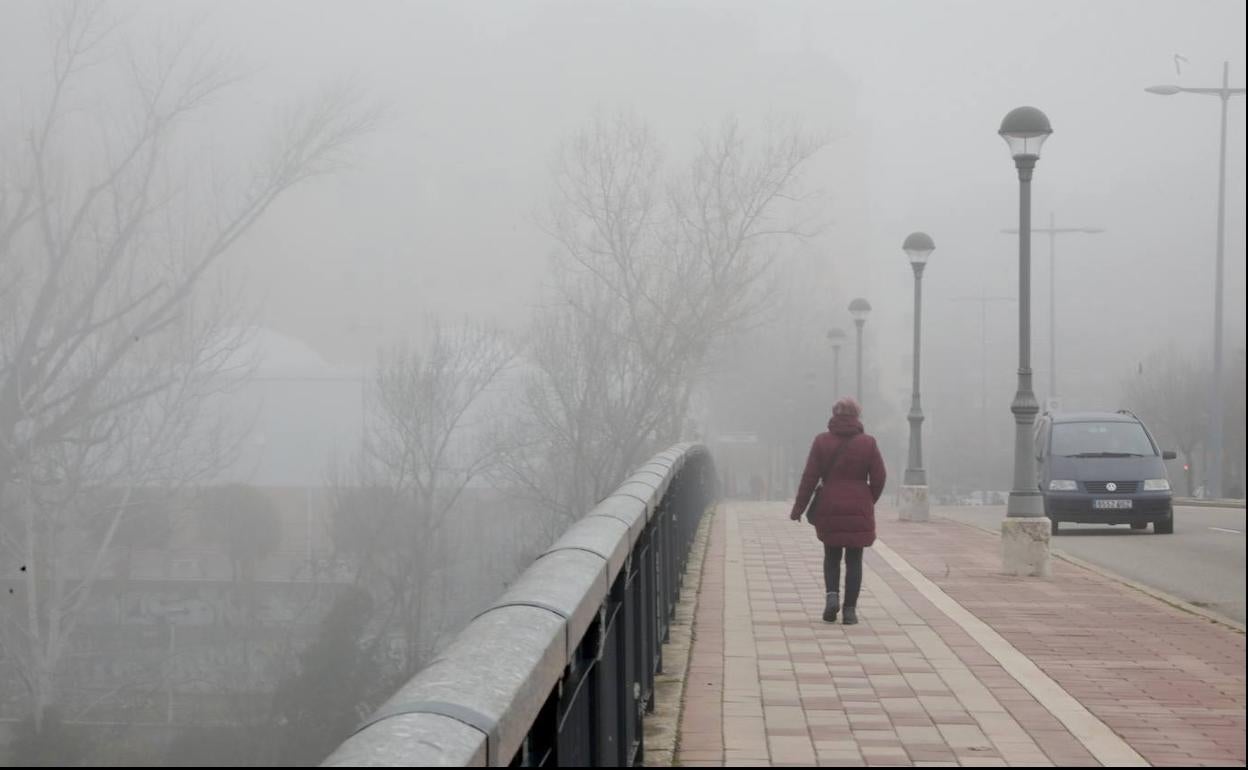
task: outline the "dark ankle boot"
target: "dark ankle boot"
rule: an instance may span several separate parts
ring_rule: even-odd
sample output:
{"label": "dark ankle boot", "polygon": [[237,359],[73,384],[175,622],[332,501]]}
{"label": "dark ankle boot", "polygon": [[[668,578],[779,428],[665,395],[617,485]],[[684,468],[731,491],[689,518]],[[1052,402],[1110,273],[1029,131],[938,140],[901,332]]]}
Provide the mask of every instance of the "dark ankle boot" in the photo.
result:
{"label": "dark ankle boot", "polygon": [[843,618],[843,625],[856,625],[858,622],[858,618],[856,612],[856,607],[847,606],[843,608],[844,615]]}
{"label": "dark ankle boot", "polygon": [[830,592],[826,594],[825,608],[823,614],[823,621],[831,623],[836,621],[839,608],[839,592]]}

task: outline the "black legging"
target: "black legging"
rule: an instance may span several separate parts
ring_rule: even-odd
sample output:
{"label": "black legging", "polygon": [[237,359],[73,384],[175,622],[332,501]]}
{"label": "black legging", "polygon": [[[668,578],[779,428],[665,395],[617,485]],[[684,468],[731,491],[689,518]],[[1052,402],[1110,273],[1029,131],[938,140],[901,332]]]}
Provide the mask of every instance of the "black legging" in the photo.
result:
{"label": "black legging", "polygon": [[847,607],[856,607],[862,583],[863,548],[847,548],[825,545],[824,572],[826,592],[839,592],[840,580],[840,563],[844,551],[846,566],[846,588],[842,606]]}

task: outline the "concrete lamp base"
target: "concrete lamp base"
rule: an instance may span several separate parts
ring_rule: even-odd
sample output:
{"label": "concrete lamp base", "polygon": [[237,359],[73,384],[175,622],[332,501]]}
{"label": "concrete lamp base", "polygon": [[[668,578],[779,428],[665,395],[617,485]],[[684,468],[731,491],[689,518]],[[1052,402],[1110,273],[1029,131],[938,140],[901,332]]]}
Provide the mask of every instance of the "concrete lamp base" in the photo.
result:
{"label": "concrete lamp base", "polygon": [[930,519],[928,485],[902,485],[900,489],[899,504],[899,520],[911,522],[926,522]]}
{"label": "concrete lamp base", "polygon": [[1047,517],[1006,518],[1002,525],[1002,548],[1004,573],[1021,577],[1047,577],[1051,575],[1050,554],[1051,524]]}

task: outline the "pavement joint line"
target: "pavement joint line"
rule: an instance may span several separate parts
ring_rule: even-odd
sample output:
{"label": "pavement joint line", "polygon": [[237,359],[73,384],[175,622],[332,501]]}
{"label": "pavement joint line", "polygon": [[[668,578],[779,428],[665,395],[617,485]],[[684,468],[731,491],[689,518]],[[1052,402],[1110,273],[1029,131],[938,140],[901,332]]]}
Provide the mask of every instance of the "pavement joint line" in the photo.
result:
{"label": "pavement joint line", "polygon": [[956,623],[969,635],[1042,705],[1104,766],[1151,766],[1131,746],[1002,636],[951,597],[882,541],[877,539],[875,549],[886,562],[944,614]]}
{"label": "pavement joint line", "polygon": [[[1142,593],[1184,612],[1198,616],[1204,619],[1227,627],[1241,634],[1246,632],[1245,625],[1231,618],[1142,583],[1125,577],[1110,570],[1091,563],[1058,549],[1051,549],[1052,555],[1067,562]],[[941,520],[968,527],[997,536],[997,531],[974,524],[938,515]]]}
{"label": "pavement joint line", "polygon": [[1235,530],[1217,527],[1207,527],[1211,530],[1225,533],[1236,534],[1243,534],[1243,532],[1239,530]]}

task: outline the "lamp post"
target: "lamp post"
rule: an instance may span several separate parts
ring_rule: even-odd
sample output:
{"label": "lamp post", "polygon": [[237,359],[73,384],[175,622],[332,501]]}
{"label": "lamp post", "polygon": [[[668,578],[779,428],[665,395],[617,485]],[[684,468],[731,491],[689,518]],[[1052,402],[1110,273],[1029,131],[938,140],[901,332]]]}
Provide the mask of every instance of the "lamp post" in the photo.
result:
{"label": "lamp post", "polygon": [[846,338],[845,332],[838,327],[830,329],[826,334],[833,351],[833,392],[834,400],[840,397],[839,370],[839,358],[840,350]]}
{"label": "lamp post", "polygon": [[794,448],[801,445],[802,426],[799,421],[799,411],[797,400],[792,394],[783,399],[786,416],[784,422],[785,428],[782,435],[784,436],[782,458],[783,467],[781,475],[784,489],[792,488],[794,477],[802,471],[794,469],[799,460],[795,459],[801,450]]}
{"label": "lamp post", "polygon": [[856,388],[855,395],[860,404],[863,402],[863,329],[872,308],[869,302],[863,298],[856,298],[849,304],[849,309],[855,323],[857,335],[857,357]]}
{"label": "lamp post", "polygon": [[163,619],[167,625],[168,635],[168,646],[165,678],[166,692],[166,724],[172,724],[174,720],[174,682],[176,651],[176,623],[174,618],[190,614],[190,610],[185,608],[174,607],[157,611],[155,614]]}
{"label": "lamp post", "polygon": [[990,296],[985,292],[981,292],[980,296],[956,297],[953,301],[966,302],[978,302],[980,306],[980,357],[981,361],[980,394],[980,451],[981,475],[976,480],[985,492],[990,488],[992,474],[989,472],[987,427],[989,423],[987,413],[987,323],[987,306],[989,302],[1015,301],[1015,297],[999,296]]}
{"label": "lamp post", "polygon": [[[1049,296],[1048,300],[1049,328],[1049,387],[1046,401],[1056,407],[1058,395],[1056,355],[1056,325],[1055,294],[1056,279],[1055,264],[1055,244],[1057,235],[1073,233],[1094,234],[1104,233],[1104,229],[1091,227],[1057,227],[1055,223],[1055,215],[1050,211],[1049,227],[1032,228],[1032,233],[1046,233],[1049,237]],[[1002,229],[1003,233],[1018,234],[1018,229],[1014,228]]]}
{"label": "lamp post", "polygon": [[1211,390],[1211,406],[1207,441],[1210,451],[1210,457],[1205,469],[1209,477],[1206,486],[1207,494],[1216,498],[1223,496],[1223,406],[1222,379],[1223,337],[1225,210],[1227,123],[1228,105],[1231,96],[1245,94],[1245,88],[1229,88],[1229,62],[1224,62],[1222,86],[1213,88],[1193,88],[1170,85],[1151,86],[1145,90],[1150,93],[1166,96],[1182,93],[1216,96],[1221,100],[1221,118],[1215,270],[1213,378]]}
{"label": "lamp post", "polygon": [[1033,390],[1031,362],[1030,310],[1031,180],[1043,144],[1052,132],[1050,122],[1043,112],[1033,107],[1019,107],[1006,114],[998,133],[1007,143],[1015,164],[1019,180],[1019,360],[1017,391],[1010,409],[1015,417],[1015,455],[1013,488],[1009,496],[1006,521],[1002,525],[1003,562],[1006,573],[1021,576],[1047,576],[1050,572],[1050,524],[1046,518],[1043,499],[1038,488],[1032,432],[1039,407]]}
{"label": "lamp post", "polygon": [[913,351],[912,380],[912,400],[908,418],[910,426],[908,463],[904,475],[899,510],[901,519],[907,521],[927,521],[929,517],[928,485],[922,459],[921,430],[923,419],[920,394],[921,348],[921,320],[922,276],[927,261],[935,247],[932,238],[925,233],[916,232],[909,235],[903,243],[903,248],[909,259],[914,275]]}

